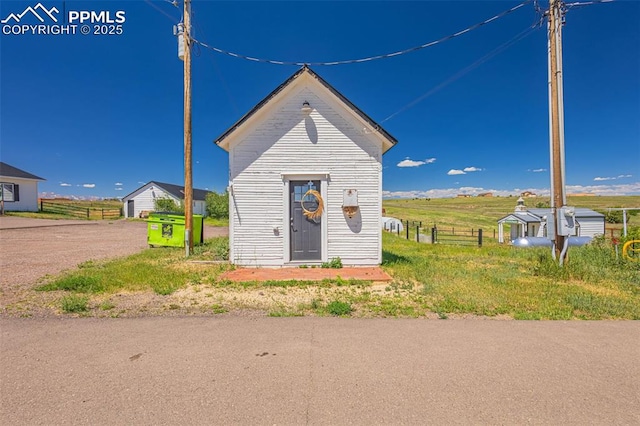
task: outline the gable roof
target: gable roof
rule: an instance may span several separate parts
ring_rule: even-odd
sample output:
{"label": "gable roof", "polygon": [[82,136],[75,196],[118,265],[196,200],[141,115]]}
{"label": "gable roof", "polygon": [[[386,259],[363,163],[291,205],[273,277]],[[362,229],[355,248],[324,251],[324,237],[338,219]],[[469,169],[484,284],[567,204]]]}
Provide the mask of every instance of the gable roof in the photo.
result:
{"label": "gable roof", "polygon": [[[125,199],[129,197],[143,188],[150,186],[156,186],[180,200],[184,199],[184,186],[174,185],[176,184],[164,183],[155,181],[151,181],[138,188],[129,194],[122,198]],[[211,193],[211,191],[201,189],[197,189],[193,188],[193,200],[201,201],[205,200],[207,194]]]}
{"label": "gable roof", "polygon": [[19,178],[24,179],[28,179],[44,181],[45,179],[42,178],[20,169],[3,162],[0,162],[0,176],[7,177]]}
{"label": "gable roof", "polygon": [[357,115],[375,130],[379,132],[390,144],[389,148],[383,149],[383,153],[397,144],[397,139],[390,134],[364,112],[356,106],[342,94],[306,65],[297,71],[275,89],[215,140],[216,144],[224,149],[220,144],[231,134],[244,124],[248,120],[259,111],[275,97],[302,75],[306,74],[314,78],[327,89]]}
{"label": "gable roof", "polygon": [[541,221],[541,218],[539,217],[528,214],[525,212],[520,212],[516,213],[512,213],[498,220],[498,223],[507,221],[515,219],[517,221],[523,223],[537,223]]}

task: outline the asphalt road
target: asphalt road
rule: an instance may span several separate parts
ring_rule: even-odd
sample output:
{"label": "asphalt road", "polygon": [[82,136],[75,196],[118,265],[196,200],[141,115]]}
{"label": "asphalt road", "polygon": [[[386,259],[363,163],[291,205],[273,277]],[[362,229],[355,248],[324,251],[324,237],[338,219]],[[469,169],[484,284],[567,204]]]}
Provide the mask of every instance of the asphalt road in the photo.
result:
{"label": "asphalt road", "polygon": [[433,320],[230,317],[207,318],[69,319],[0,319],[0,418],[5,425],[67,424],[508,424],[589,425],[640,424],[640,322],[620,321],[598,322],[536,322],[481,320]]}

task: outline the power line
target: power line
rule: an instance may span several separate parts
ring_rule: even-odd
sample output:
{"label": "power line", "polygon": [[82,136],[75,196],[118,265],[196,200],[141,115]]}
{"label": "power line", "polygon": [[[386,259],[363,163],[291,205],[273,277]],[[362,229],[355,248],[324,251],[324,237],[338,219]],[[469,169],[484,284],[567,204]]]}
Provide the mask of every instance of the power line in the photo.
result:
{"label": "power line", "polygon": [[507,15],[519,9],[533,0],[525,0],[525,1],[490,18],[476,24],[465,29],[433,41],[421,45],[390,53],[356,59],[326,62],[307,62],[285,61],[257,58],[225,50],[194,39],[192,41],[207,49],[230,56],[250,61],[257,62],[281,65],[292,65],[301,66],[305,65],[316,66],[327,66],[348,64],[361,63],[398,56],[434,46],[467,33]]}
{"label": "power line", "polygon": [[399,114],[407,110],[451,83],[457,80],[466,74],[492,58],[513,45],[526,37],[535,31],[537,23],[518,34],[508,41],[499,46],[487,54],[456,73],[411,102],[403,107],[380,122],[381,124],[389,120]]}
{"label": "power line", "polygon": [[[145,0],[145,1],[148,5],[156,10],[171,20],[172,22],[177,23],[179,22],[175,17],[166,12],[149,0]],[[166,2],[178,7],[176,2],[172,2],[167,0],[165,0]]]}
{"label": "power line", "polygon": [[575,7],[585,6],[604,3],[609,3],[615,1],[613,0],[590,0],[592,1],[581,2],[569,3],[565,3],[564,6],[568,9]]}

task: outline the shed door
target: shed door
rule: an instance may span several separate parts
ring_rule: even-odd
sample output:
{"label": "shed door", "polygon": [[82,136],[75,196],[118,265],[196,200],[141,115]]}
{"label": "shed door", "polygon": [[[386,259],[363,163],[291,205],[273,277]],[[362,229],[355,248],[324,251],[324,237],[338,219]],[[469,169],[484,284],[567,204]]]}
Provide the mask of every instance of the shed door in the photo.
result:
{"label": "shed door", "polygon": [[127,216],[128,218],[132,218],[135,216],[134,201],[135,200],[128,200],[127,205]]}
{"label": "shed door", "polygon": [[318,203],[316,198],[311,195],[304,196],[310,190],[315,190],[320,192],[320,181],[290,181],[290,222],[291,226],[290,241],[291,261],[302,261],[321,260],[321,218],[314,219],[310,219],[305,216],[303,210],[302,202],[307,210],[313,212],[318,208]]}

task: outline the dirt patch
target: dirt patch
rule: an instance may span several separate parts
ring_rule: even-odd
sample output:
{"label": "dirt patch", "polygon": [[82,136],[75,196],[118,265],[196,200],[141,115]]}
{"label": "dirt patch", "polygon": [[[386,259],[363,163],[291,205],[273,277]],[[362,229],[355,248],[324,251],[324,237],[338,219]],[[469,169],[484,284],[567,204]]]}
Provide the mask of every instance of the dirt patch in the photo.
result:
{"label": "dirt patch", "polygon": [[[147,226],[146,222],[121,220],[111,221],[91,221],[35,219],[4,216],[0,218],[0,314],[19,315],[24,311],[29,311],[30,315],[48,315],[53,311],[52,307],[61,296],[56,292],[48,293],[33,291],[34,287],[46,277],[76,268],[80,264],[87,261],[122,257],[137,253],[148,247],[146,238]],[[227,228],[205,227],[205,238],[227,235]]]}

